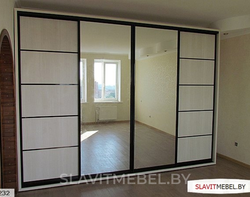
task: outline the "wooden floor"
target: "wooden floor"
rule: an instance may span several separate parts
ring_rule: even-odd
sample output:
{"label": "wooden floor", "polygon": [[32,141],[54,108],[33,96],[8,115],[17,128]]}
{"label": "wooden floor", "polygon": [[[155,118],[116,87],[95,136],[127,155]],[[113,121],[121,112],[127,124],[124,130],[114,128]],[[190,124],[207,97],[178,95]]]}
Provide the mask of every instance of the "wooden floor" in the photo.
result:
{"label": "wooden floor", "polygon": [[[117,123],[102,123],[89,125],[89,124],[82,126],[82,136],[83,138],[81,144],[81,171],[82,175],[110,172],[125,170],[129,170],[130,136],[130,131],[129,122],[121,122]],[[135,168],[140,168],[172,164],[175,162],[175,137],[166,133],[140,123],[136,123],[135,130]]]}
{"label": "wooden floor", "polygon": [[[158,184],[154,185],[150,184],[124,184],[116,182],[114,185],[111,181],[109,183],[101,182],[103,183],[87,184],[82,184],[71,186],[67,186],[49,189],[39,190],[27,192],[22,192],[15,195],[18,197],[72,197],[70,196],[79,197],[138,197],[173,197],[206,196],[216,197],[227,196],[229,195],[207,195],[195,194],[187,193],[187,189],[184,180],[179,184],[168,184],[170,185]],[[212,166],[189,169],[164,173],[161,173],[161,182],[171,182],[171,174],[184,174],[186,177],[190,174],[189,180],[219,178],[249,179],[250,179],[250,169],[237,164],[222,158],[218,158],[217,164]],[[239,194],[235,195],[231,194],[230,196],[250,196],[250,194]]]}

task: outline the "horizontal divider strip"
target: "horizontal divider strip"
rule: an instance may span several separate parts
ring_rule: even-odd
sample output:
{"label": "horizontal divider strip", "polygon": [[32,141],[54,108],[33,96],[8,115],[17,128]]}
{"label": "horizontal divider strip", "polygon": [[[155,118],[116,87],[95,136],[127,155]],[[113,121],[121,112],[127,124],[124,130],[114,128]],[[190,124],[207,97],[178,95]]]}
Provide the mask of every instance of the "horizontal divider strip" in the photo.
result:
{"label": "horizontal divider strip", "polygon": [[42,50],[28,49],[20,49],[20,51],[29,52],[34,52],[49,53],[65,53],[74,54],[78,54],[77,50],[76,52],[68,51],[61,51],[47,50]]}
{"label": "horizontal divider strip", "polygon": [[79,181],[79,176],[77,175],[75,176],[67,177],[63,177],[63,179],[61,178],[56,178],[41,180],[32,181],[22,182],[22,187],[26,188],[30,187],[41,186],[52,184],[64,183],[65,180],[72,181]]}
{"label": "horizontal divider strip", "polygon": [[178,135],[178,138],[186,138],[199,137],[208,136],[212,136],[212,134],[204,134],[200,135],[195,135],[189,136],[185,136],[179,137]]}
{"label": "horizontal divider strip", "polygon": [[80,115],[58,115],[56,116],[36,116],[26,117],[22,117],[22,119],[29,119],[44,118],[53,118],[68,117],[77,117]]}
{"label": "horizontal divider strip", "polygon": [[205,86],[212,87],[215,85],[213,84],[179,84],[179,86],[202,86],[200,87]]}
{"label": "horizontal divider strip", "polygon": [[192,58],[184,57],[180,57],[180,59],[186,60],[184,59],[189,60],[198,60],[211,61],[215,61],[215,59],[211,59],[201,58]]}
{"label": "horizontal divider strip", "polygon": [[179,167],[193,165],[197,165],[207,163],[213,162],[212,158],[208,159],[198,160],[191,161],[179,162],[176,164],[176,167]]}
{"label": "horizontal divider strip", "polygon": [[213,112],[213,109],[206,109],[202,110],[182,110],[177,112],[204,112],[202,111],[206,112],[204,111],[209,111]]}
{"label": "horizontal divider strip", "polygon": [[30,149],[23,150],[23,152],[34,151],[46,150],[57,149],[70,148],[74,148],[78,147],[76,148],[80,147],[77,145],[73,145],[75,146],[69,146],[55,147],[44,148]]}
{"label": "horizontal divider strip", "polygon": [[38,85],[42,85],[46,86],[46,85],[50,86],[55,85],[64,85],[62,86],[71,85],[79,85],[77,84],[63,84],[51,83],[45,84],[47,83],[22,83],[20,84],[25,86],[26,85],[34,86]]}

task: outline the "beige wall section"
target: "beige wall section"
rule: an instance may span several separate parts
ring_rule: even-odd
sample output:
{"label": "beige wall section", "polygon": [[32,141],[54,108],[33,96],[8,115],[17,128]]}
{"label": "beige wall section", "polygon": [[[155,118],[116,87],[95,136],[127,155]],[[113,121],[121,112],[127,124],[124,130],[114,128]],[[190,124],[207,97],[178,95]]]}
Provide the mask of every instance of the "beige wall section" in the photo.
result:
{"label": "beige wall section", "polygon": [[0,0],[0,34],[3,29],[7,29],[9,33],[11,39],[12,45],[12,49],[13,47],[14,41],[13,22],[13,14],[15,2],[14,0]]}
{"label": "beige wall section", "polygon": [[[95,122],[95,115],[96,107],[103,106],[117,106],[117,121],[126,121],[130,119],[130,60],[128,59],[128,55],[124,55],[102,54],[90,54],[85,53],[81,54],[81,58],[83,58],[87,60],[87,103],[82,103],[81,106],[82,122],[84,123]],[[121,60],[121,102],[115,103],[114,102],[108,103],[95,103],[94,100],[94,59],[100,59],[117,60]]]}
{"label": "beige wall section", "polygon": [[148,125],[175,136],[176,120],[176,96],[177,56],[177,52],[171,52],[165,54],[137,61],[136,66],[136,120],[140,122]]}
{"label": "beige wall section", "polygon": [[[220,83],[219,106],[218,131],[218,153],[250,165],[250,154],[249,156],[250,144],[249,142],[250,136],[250,82],[249,78],[250,74],[250,60],[249,56],[250,52],[250,34],[241,36],[224,40],[221,41]],[[239,143],[238,147],[234,146],[235,140]]]}

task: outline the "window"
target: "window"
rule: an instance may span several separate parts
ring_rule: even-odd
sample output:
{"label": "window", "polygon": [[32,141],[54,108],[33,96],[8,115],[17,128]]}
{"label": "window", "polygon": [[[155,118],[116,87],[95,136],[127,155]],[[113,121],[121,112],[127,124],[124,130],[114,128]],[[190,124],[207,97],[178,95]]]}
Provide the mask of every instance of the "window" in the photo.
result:
{"label": "window", "polygon": [[81,59],[80,62],[80,85],[81,83],[80,88],[80,93],[81,103],[87,102],[87,82],[86,78],[87,80],[86,64],[86,59]]}
{"label": "window", "polygon": [[94,63],[94,98],[96,102],[115,101],[120,101],[120,60],[95,60]]}

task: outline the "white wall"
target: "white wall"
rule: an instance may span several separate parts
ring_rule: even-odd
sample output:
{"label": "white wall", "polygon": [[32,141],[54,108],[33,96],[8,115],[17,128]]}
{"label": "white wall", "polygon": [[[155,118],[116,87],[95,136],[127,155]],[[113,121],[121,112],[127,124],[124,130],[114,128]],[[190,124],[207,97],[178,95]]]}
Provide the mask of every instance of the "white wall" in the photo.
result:
{"label": "white wall", "polygon": [[[87,59],[87,103],[82,103],[81,106],[82,118],[82,122],[87,123],[91,122],[95,122],[95,115],[96,107],[103,106],[117,106],[117,121],[125,121],[130,119],[130,60],[129,60],[127,55],[123,55],[103,54],[89,54],[85,53],[81,55],[81,58]],[[121,60],[121,102],[117,103],[94,103],[94,59],[104,59],[117,60]]]}
{"label": "white wall", "polygon": [[13,22],[13,17],[15,1],[13,0],[0,0],[0,31],[4,30],[2,29],[7,29],[9,33],[11,39],[12,45],[13,48],[14,41]]}
{"label": "white wall", "polygon": [[136,120],[140,122],[168,133],[175,136],[176,116],[176,98],[177,56],[177,52],[171,52],[159,56],[151,57],[142,60],[138,60],[136,63]]}
{"label": "white wall", "polygon": [[[218,125],[218,153],[250,165],[250,153],[249,155],[250,145],[249,141],[250,137],[250,77],[250,34],[233,38],[227,39],[221,41],[221,51],[220,74],[219,112]],[[234,146],[235,140],[239,143],[238,147]]]}

